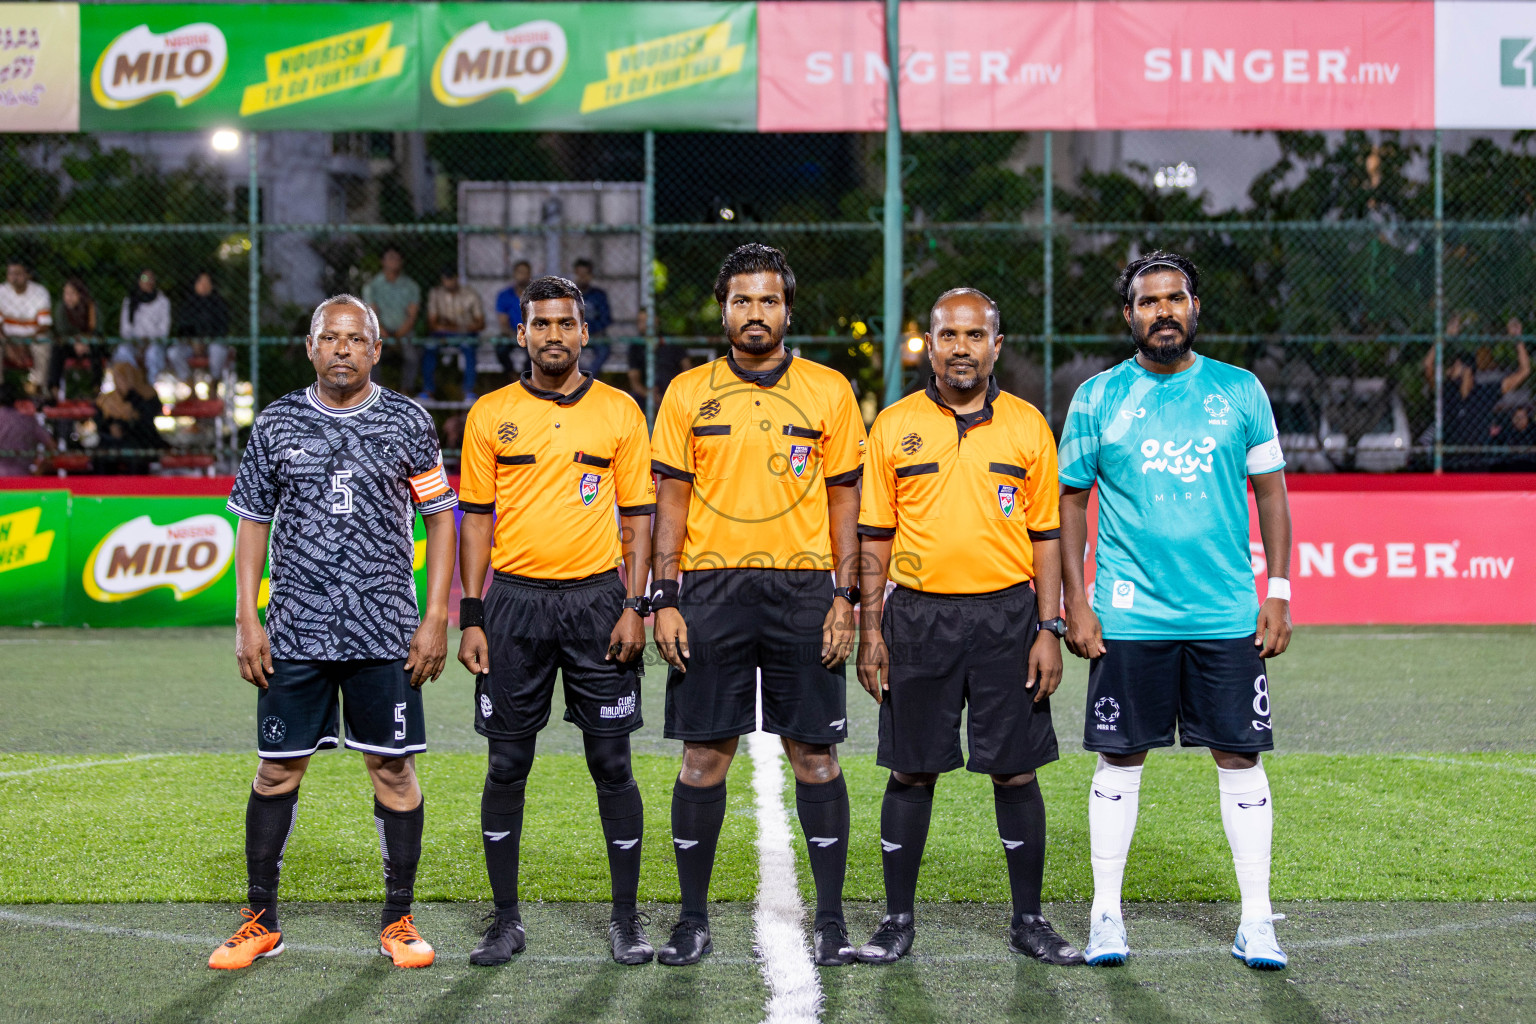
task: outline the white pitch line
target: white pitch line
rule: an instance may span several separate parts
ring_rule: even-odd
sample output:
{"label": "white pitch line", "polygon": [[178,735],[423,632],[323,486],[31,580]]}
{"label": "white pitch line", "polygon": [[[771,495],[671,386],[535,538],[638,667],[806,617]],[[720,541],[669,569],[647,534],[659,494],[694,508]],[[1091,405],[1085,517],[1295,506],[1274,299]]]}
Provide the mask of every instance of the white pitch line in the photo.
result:
{"label": "white pitch line", "polygon": [[761,971],[769,991],[763,1024],[815,1024],[819,1019],[823,995],[804,931],[804,910],[799,897],[792,838],[783,803],[782,753],[779,739],[759,729],[749,736],[748,747],[753,766],[760,876],[754,919],[755,944],[761,956]]}
{"label": "white pitch line", "polygon": [[1400,754],[1387,756],[1416,761],[1457,766],[1517,772],[1518,773],[1536,775],[1536,768],[1497,762],[1469,761],[1448,757],[1425,755]]}
{"label": "white pitch line", "polygon": [[116,759],[82,762],[74,762],[37,767],[29,769],[0,772],[0,779],[103,766],[127,764],[151,760],[169,758],[188,755],[183,752],[166,752],[164,753],[151,753]]}

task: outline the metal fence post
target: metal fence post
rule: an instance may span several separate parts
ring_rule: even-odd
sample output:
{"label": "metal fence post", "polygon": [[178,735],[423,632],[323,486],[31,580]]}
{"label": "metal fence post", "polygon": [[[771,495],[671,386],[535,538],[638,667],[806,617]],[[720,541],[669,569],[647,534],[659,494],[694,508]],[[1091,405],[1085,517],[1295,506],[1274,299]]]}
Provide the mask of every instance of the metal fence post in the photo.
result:
{"label": "metal fence post", "polygon": [[1053,410],[1052,382],[1054,317],[1053,300],[1054,276],[1053,243],[1053,131],[1046,130],[1043,139],[1043,304],[1042,323],[1043,345],[1043,376],[1044,380],[1042,410],[1049,426]]}
{"label": "metal fence post", "polygon": [[899,50],[899,0],[885,0],[885,16],[887,67],[886,171],[883,225],[883,307],[884,329],[883,348],[884,384],[884,406],[890,406],[902,396],[902,375],[900,336],[902,328],[903,248],[903,205],[901,171],[901,132],[899,106],[900,55]]}
{"label": "metal fence post", "polygon": [[1434,212],[1435,224],[1434,257],[1435,296],[1434,307],[1434,399],[1435,403],[1433,471],[1437,474],[1443,473],[1444,423],[1443,397],[1444,391],[1444,179],[1442,132],[1436,128],[1434,144]]}
{"label": "metal fence post", "polygon": [[644,181],[642,195],[640,249],[641,273],[641,305],[646,315],[646,327],[644,333],[645,357],[644,379],[646,391],[644,409],[648,423],[653,425],[655,413],[655,378],[658,330],[656,318],[654,262],[655,240],[654,233],[655,211],[655,133],[648,129],[644,134]]}
{"label": "metal fence post", "polygon": [[248,293],[248,342],[250,350],[250,381],[252,392],[253,414],[260,411],[259,293],[260,283],[259,195],[258,154],[258,132],[247,132],[248,170]]}

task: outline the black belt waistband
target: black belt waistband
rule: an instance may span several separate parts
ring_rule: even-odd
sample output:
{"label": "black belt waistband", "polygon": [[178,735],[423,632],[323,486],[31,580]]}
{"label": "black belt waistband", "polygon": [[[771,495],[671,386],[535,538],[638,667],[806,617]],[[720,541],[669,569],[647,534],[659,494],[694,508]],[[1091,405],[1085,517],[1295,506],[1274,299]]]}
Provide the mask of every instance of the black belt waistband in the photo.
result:
{"label": "black belt waistband", "polygon": [[532,578],[499,571],[494,571],[494,581],[508,584],[548,590],[574,590],[600,585],[611,581],[621,583],[616,570],[608,570],[588,577],[565,580]]}
{"label": "black belt waistband", "polygon": [[896,590],[905,591],[911,594],[925,598],[949,600],[966,600],[999,598],[1012,596],[1030,587],[1030,580],[995,591],[974,593],[935,593],[907,587],[900,584],[896,584]]}

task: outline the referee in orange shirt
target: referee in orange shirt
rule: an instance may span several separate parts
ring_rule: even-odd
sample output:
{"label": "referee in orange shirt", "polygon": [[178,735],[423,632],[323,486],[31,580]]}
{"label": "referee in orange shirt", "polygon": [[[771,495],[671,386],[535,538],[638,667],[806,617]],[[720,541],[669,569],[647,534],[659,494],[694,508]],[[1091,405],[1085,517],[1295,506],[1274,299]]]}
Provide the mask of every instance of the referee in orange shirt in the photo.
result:
{"label": "referee in orange shirt", "polygon": [[[582,730],[587,763],[594,782],[611,875],[613,905],[609,934],[615,962],[643,964],[654,956],[636,909],[643,825],[641,796],[632,774],[629,735],[641,726],[640,678],[650,517],[655,501],[645,420],[633,398],[580,372],[577,359],[587,340],[583,297],[573,282],[555,276],[531,281],[522,297],[524,320],[517,333],[533,364],[521,379],[477,401],[468,415],[462,455],[460,560],[462,588],[460,661],[476,676],[476,729],[490,741],[481,817],[485,856],[495,904],[494,919],[469,959],[475,965],[503,964],[526,945],[518,901],[518,873],[525,790],[538,734],[549,721],[556,669],[563,675],[565,718]],[[488,563],[496,572],[483,602],[480,595]]]}
{"label": "referee in orange shirt", "polygon": [[669,965],[693,964],[712,949],[707,912],[707,891],[726,805],[726,776],[740,738],[757,724],[757,678],[761,674],[763,729],[782,738],[796,777],[796,801],[817,893],[814,958],[823,966],[853,962],[841,905],[849,827],[848,795],[834,746],[846,737],[846,658],[852,646],[856,580],[858,490],[865,433],[850,383],[836,371],[800,358],[784,348],[797,282],[781,251],[751,243],[730,253],[716,278],[715,292],[731,347],[726,356],[680,374],[667,389],[652,433],[653,467],[660,476],[654,534],[653,608],[656,644],[669,663],[665,736],[686,742],[682,770],[673,792],[672,821],[682,899],[681,919],[657,959]]}
{"label": "referee in orange shirt", "polygon": [[[991,373],[1003,341],[996,302],[974,288],[956,288],[941,295],[932,307],[926,344],[933,373],[926,388],[882,410],[871,429],[858,531],[861,536],[860,682],[880,705],[878,764],[891,770],[880,821],[888,912],[858,957],[865,962],[890,963],[909,953],[914,939],[915,891],[938,775],[964,766],[993,779],[995,810],[1013,897],[1009,949],[1052,964],[1082,964],[1084,958],[1042,917],[1040,904],[1045,850],[1045,811],[1035,770],[1059,757],[1048,700],[1062,676],[1057,455],[1049,424],[1031,404],[1001,391]],[[959,735],[962,710],[968,705],[968,764],[963,760]],[[897,585],[886,602],[887,578]]]}

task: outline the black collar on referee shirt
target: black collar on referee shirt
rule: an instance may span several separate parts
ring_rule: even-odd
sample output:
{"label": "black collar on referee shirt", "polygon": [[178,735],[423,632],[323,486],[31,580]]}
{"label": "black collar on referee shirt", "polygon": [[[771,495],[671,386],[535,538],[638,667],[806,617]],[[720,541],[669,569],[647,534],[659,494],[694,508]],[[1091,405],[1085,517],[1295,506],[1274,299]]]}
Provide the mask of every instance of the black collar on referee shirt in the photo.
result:
{"label": "black collar on referee shirt", "polygon": [[959,439],[963,439],[968,430],[993,418],[993,403],[1000,393],[1000,388],[994,375],[989,375],[984,405],[979,411],[966,414],[958,414],[945,402],[937,388],[936,375],[931,374],[925,392],[926,396],[940,407],[950,412],[955,418]]}
{"label": "black collar on referee shirt", "polygon": [[794,357],[792,352],[788,352],[783,361],[771,369],[759,371],[750,371],[741,367],[734,358],[734,349],[727,351],[726,360],[731,371],[739,378],[745,382],[764,387],[775,387],[787,372]]}
{"label": "black collar on referee shirt", "polygon": [[584,380],[572,393],[565,394],[555,391],[538,388],[531,383],[531,371],[524,371],[520,377],[520,382],[523,388],[534,397],[548,401],[552,401],[561,406],[570,406],[576,404],[590,389],[595,378],[589,374],[583,374]]}

